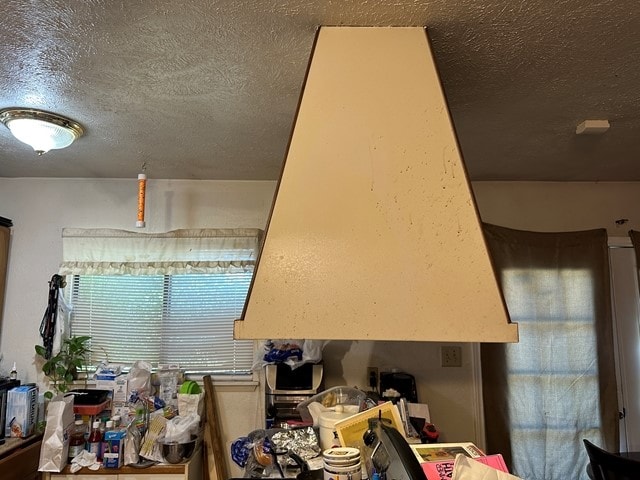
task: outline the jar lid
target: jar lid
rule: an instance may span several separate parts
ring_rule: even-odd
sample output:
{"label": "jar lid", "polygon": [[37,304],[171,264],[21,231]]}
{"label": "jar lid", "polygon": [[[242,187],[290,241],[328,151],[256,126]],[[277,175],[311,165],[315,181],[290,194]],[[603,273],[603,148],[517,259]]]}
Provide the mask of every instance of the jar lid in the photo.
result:
{"label": "jar lid", "polygon": [[323,451],[323,458],[331,460],[344,460],[348,459],[357,458],[361,455],[359,449],[351,447],[333,447]]}

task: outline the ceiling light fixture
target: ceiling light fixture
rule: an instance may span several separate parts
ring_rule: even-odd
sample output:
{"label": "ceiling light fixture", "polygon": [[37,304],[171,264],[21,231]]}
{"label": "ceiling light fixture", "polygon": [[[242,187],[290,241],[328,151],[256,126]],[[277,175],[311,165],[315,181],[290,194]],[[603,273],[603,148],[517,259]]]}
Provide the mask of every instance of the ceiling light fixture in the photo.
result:
{"label": "ceiling light fixture", "polygon": [[51,150],[64,148],[69,146],[84,133],[83,127],[78,123],[68,118],[52,113],[36,109],[18,108],[7,108],[0,111],[0,120],[11,132],[16,139],[31,146],[39,156]]}

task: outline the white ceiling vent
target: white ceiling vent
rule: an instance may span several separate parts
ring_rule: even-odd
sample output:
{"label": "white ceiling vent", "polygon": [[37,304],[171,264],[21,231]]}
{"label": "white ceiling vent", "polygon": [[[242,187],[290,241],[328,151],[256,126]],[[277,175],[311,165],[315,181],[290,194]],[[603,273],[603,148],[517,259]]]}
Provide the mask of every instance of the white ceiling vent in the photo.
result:
{"label": "white ceiling vent", "polygon": [[319,31],[286,160],[243,319],[235,322],[235,338],[371,339],[378,340],[511,342],[518,341],[518,326],[510,322],[486,247],[474,201],[424,27],[323,27]]}

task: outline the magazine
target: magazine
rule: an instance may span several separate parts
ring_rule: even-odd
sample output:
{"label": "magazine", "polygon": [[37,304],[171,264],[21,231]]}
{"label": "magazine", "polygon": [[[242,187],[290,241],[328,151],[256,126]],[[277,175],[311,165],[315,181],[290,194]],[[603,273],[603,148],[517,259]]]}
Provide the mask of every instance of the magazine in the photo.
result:
{"label": "magazine", "polygon": [[462,454],[471,458],[476,458],[485,456],[484,452],[471,442],[464,442],[462,443],[443,443],[421,444],[410,444],[412,451],[420,463],[448,460],[454,461],[457,454]]}
{"label": "magazine", "polygon": [[[427,480],[451,480],[454,468],[455,460],[445,460],[441,461],[421,462],[421,466],[426,476]],[[504,472],[509,473],[503,458],[501,454],[493,454],[495,455],[482,456],[473,458],[473,461],[478,461],[497,470]]]}

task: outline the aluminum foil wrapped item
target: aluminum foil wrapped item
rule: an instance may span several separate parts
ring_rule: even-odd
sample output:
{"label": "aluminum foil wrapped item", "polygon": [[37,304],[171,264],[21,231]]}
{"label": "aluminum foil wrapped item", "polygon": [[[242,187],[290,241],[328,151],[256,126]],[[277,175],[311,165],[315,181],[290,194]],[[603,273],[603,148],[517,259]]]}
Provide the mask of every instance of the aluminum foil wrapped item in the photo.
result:
{"label": "aluminum foil wrapped item", "polygon": [[275,449],[285,449],[296,454],[306,461],[321,454],[321,450],[316,433],[312,427],[277,431],[269,437]]}

